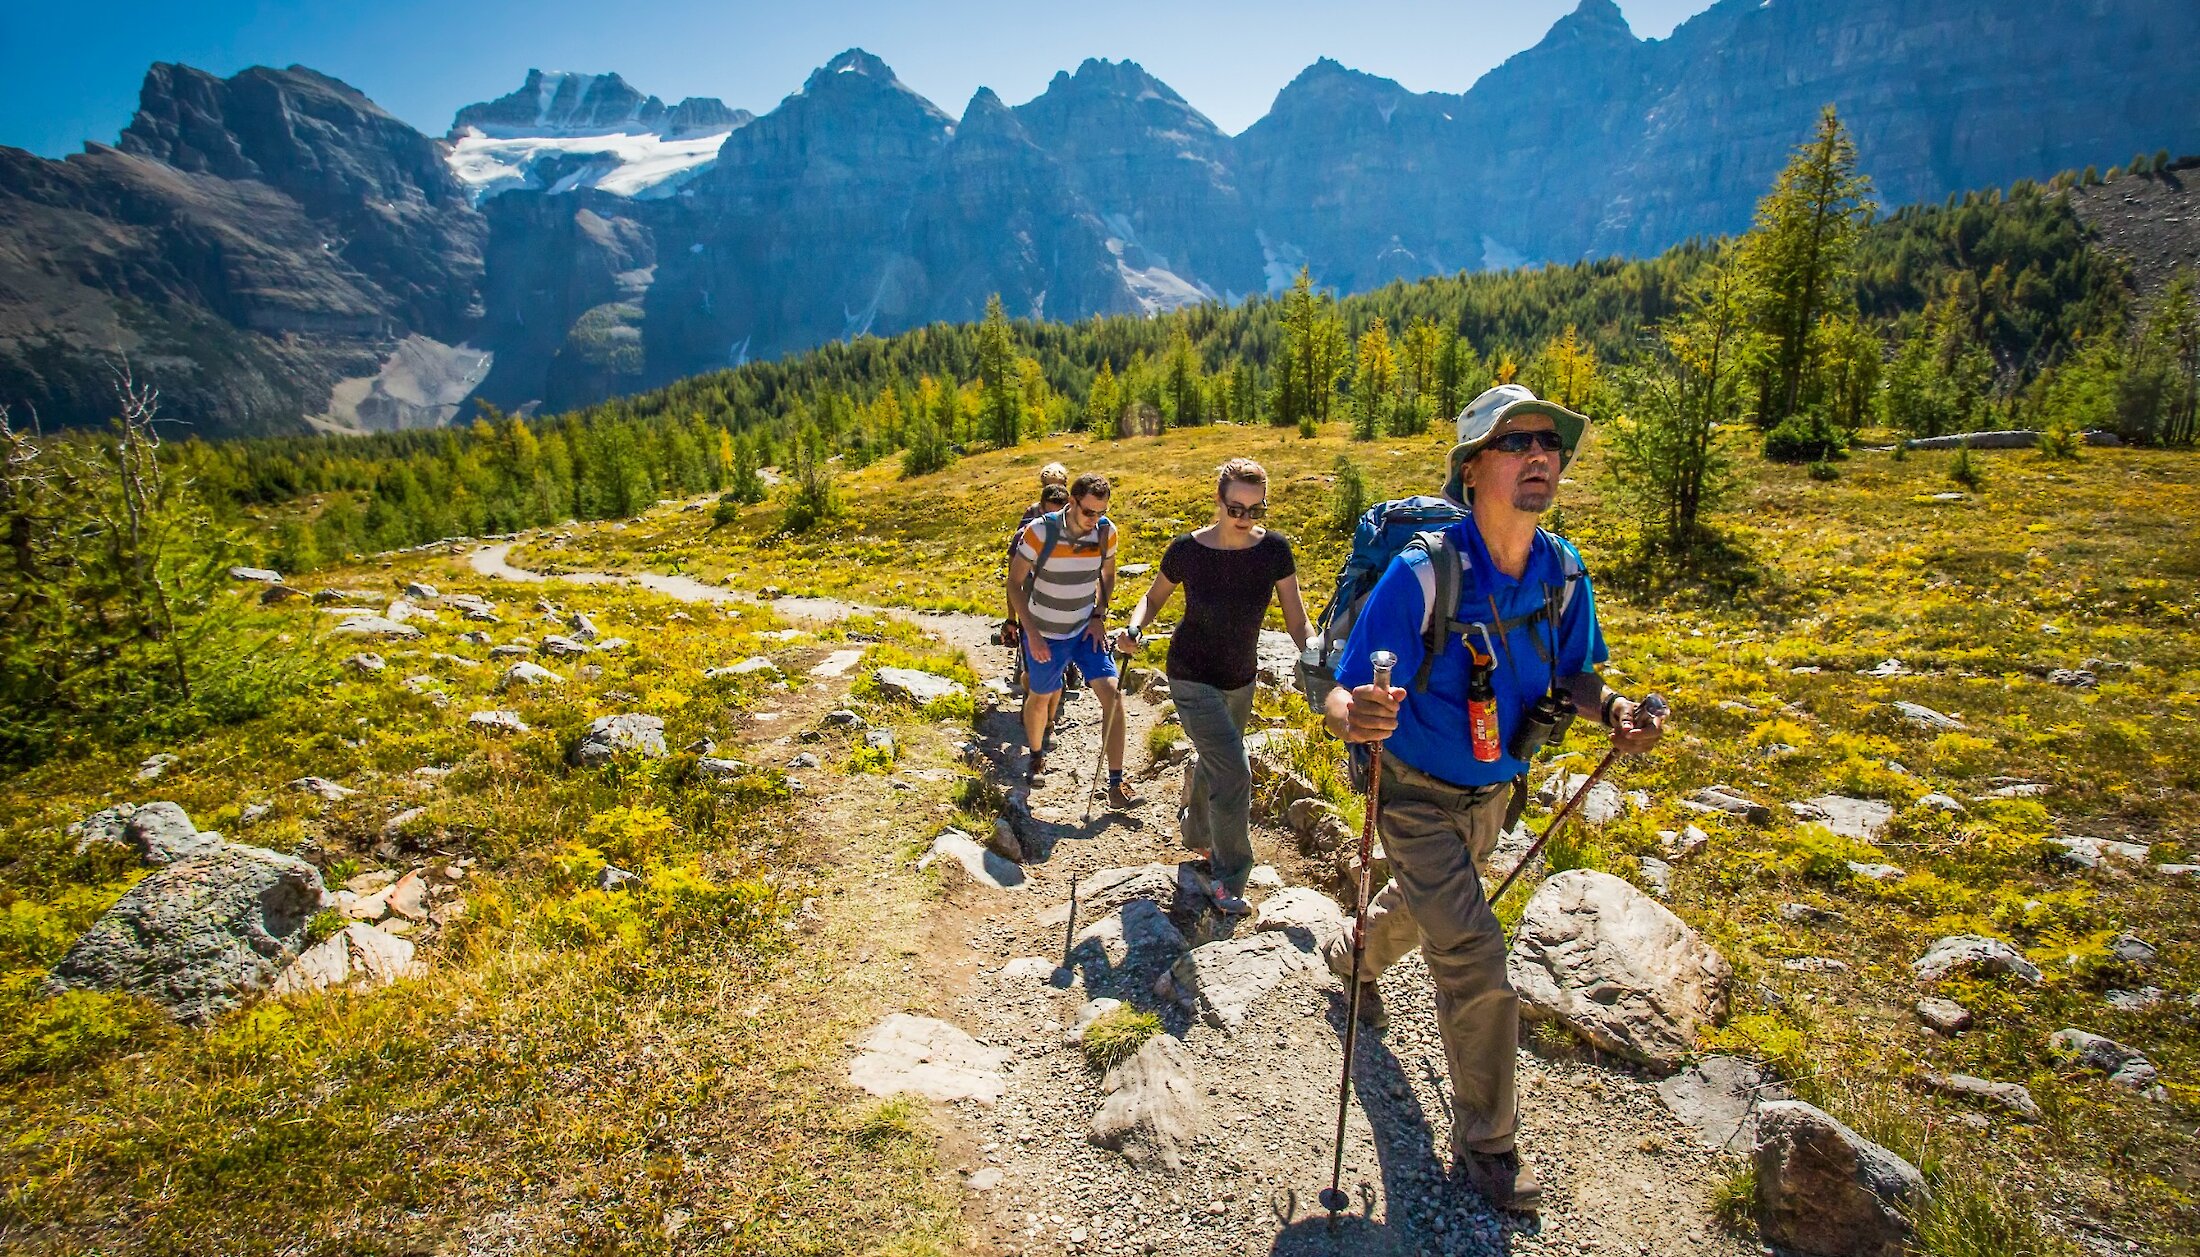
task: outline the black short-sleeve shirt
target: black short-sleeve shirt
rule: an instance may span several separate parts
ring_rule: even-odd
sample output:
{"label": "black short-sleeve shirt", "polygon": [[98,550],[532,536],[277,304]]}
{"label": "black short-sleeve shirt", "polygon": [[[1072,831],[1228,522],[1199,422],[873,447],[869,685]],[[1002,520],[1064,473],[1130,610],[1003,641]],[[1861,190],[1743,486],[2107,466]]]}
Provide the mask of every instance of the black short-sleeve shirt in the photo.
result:
{"label": "black short-sleeve shirt", "polygon": [[1277,582],[1295,574],[1295,560],[1288,540],[1272,529],[1252,546],[1238,551],[1206,546],[1187,533],[1172,540],[1161,561],[1161,575],[1183,588],[1187,607],[1169,646],[1165,673],[1173,680],[1186,679],[1230,690],[1250,684],[1256,678],[1258,634]]}

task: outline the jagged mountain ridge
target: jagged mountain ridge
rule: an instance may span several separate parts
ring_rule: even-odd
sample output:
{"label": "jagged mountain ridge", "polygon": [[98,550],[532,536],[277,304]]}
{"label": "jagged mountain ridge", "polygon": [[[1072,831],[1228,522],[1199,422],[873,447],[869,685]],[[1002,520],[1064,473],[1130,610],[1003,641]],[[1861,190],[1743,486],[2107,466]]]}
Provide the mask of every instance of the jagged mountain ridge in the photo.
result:
{"label": "jagged mountain ridge", "polygon": [[1840,106],[1888,205],[2168,148],[2200,152],[2200,67],[2175,52],[2200,41],[2200,10],[2159,0],[2049,0],[2013,18],[1955,0],[1724,0],[1660,40],[1637,40],[1611,0],[1586,0],[1542,39],[1459,93],[1421,93],[1323,59],[1284,87],[1269,114],[1233,138],[1134,63],[1090,60],[1014,108],[982,90],[956,120],[859,49],[837,56],[776,108],[755,119],[702,97],[669,108],[616,77],[531,73],[519,92],[461,110],[446,141],[429,140],[342,84],[300,68],[217,77],[156,65],[122,145],[55,162],[0,149],[0,397],[69,423],[100,418],[107,357],[119,348],[162,374],[171,400],[210,432],[283,430],[304,414],[336,426],[442,423],[472,395],[509,406],[559,408],[842,337],[975,316],[992,291],[1017,315],[1069,320],[1277,290],[1301,267],[1346,292],[1461,269],[1654,252],[1689,236],[1745,228],[1754,202],[1828,100]]}

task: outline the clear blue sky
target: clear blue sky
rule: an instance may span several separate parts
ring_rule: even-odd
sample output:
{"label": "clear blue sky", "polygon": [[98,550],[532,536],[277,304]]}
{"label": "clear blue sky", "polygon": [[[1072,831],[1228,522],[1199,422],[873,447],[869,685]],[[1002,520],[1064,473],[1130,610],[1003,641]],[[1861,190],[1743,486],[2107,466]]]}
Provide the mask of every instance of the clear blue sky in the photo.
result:
{"label": "clear blue sky", "polygon": [[[190,3],[101,0],[8,0],[0,5],[0,143],[55,157],[78,150],[85,139],[111,143],[132,115],[144,71],[152,61],[179,61],[225,75],[254,64],[304,64],[351,83],[388,110],[430,134],[444,133],[457,107],[516,89],[529,67],[619,73],[640,90],[668,100],[703,94],[762,114],[799,86],[810,71],[846,47],[861,46],[885,59],[905,82],[956,116],[981,84],[1014,105],[1040,93],[1053,73],[1091,56],[1137,60],[1232,134],[1262,116],[1283,84],[1321,55],[1419,90],[1462,90],[1504,58],[1535,43],[1578,0],[1367,0],[1363,2],[1120,0],[1053,5],[999,0],[801,0],[767,5],[728,0],[651,0],[647,3],[516,0],[200,0]],[[1637,35],[1660,38],[1711,0],[1619,0]]]}

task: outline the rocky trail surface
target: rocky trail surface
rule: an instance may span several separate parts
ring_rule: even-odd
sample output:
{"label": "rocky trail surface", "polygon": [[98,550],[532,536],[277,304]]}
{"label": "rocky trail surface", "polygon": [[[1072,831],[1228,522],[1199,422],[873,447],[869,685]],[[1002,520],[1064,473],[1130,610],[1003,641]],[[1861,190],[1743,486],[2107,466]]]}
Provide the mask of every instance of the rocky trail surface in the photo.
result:
{"label": "rocky trail surface", "polygon": [[[1759,1248],[1721,1228],[1709,1209],[1712,1188],[1741,1162],[1668,1108],[1651,1074],[1565,1049],[1520,1054],[1524,1147],[1546,1184],[1541,1219],[1499,1216],[1446,1176],[1449,1099],[1430,983],[1417,951],[1383,979],[1391,1027],[1359,1036],[1343,1169],[1353,1209],[1333,1222],[1315,1199],[1329,1181],[1347,991],[1320,960],[1320,939],[1344,923],[1320,859],[1302,856],[1288,829],[1257,823],[1254,916],[1230,922],[1208,906],[1202,862],[1178,842],[1179,768],[1149,762],[1147,732],[1166,715],[1156,686],[1126,701],[1136,806],[1117,812],[1093,796],[1102,722],[1090,691],[1073,691],[1065,704],[1047,777],[1027,786],[1021,730],[1005,681],[1011,652],[990,643],[991,622],[967,615],[922,615],[921,623],[965,650],[987,686],[966,758],[992,786],[1004,817],[996,835],[947,836],[931,845],[947,892],[913,972],[907,1007],[943,1015],[896,1014],[851,1045],[850,1082],[881,1095],[911,1091],[932,1098],[966,1191],[972,1251],[991,1254],[1751,1254]],[[1157,1015],[1166,1031],[1106,1075],[1089,1063],[1075,1033],[1109,1001]],[[631,582],[688,601],[745,601],[749,595],[657,574],[559,573],[574,583]],[[476,573],[526,582],[544,577],[510,565],[508,544],[473,551]],[[871,610],[818,600],[776,599],[777,613],[819,621]]]}

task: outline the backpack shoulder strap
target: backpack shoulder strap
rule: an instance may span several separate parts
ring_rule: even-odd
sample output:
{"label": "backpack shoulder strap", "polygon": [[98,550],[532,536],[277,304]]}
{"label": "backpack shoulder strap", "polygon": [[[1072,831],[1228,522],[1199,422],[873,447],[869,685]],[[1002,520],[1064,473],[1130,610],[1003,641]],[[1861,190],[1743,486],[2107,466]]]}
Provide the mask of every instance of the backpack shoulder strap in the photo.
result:
{"label": "backpack shoulder strap", "polygon": [[1559,560],[1562,576],[1561,585],[1555,597],[1556,614],[1561,618],[1569,610],[1572,601],[1586,574],[1586,567],[1577,550],[1563,538],[1554,533],[1539,529],[1552,543]]}
{"label": "backpack shoulder strap", "polygon": [[1063,524],[1059,514],[1050,512],[1041,516],[1044,540],[1032,568],[1031,582],[1036,583],[1039,574],[1062,539]]}
{"label": "backpack shoulder strap", "polygon": [[1422,626],[1422,658],[1413,678],[1413,689],[1425,693],[1433,662],[1446,646],[1458,608],[1462,573],[1460,552],[1443,529],[1417,533],[1407,544],[1406,550],[1417,550],[1427,556],[1427,562],[1415,569],[1424,599]]}

